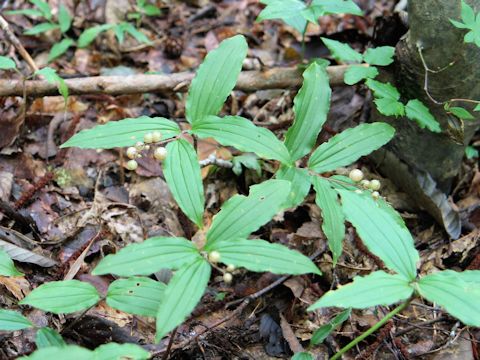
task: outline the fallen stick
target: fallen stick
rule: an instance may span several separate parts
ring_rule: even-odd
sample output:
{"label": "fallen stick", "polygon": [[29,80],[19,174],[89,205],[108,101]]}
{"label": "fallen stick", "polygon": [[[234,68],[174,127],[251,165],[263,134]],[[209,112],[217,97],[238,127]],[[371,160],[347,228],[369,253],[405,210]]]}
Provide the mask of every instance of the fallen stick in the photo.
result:
{"label": "fallen stick", "polygon": [[[195,73],[183,72],[167,75],[146,75],[142,74],[127,76],[101,76],[65,79],[70,95],[100,94],[117,95],[144,93],[157,93],[186,92]],[[270,89],[281,89],[298,88],[302,82],[301,72],[295,68],[275,68],[264,71],[245,71],[240,74],[235,89],[248,92]],[[58,95],[57,86],[44,80],[27,80],[25,84],[26,96],[36,97]],[[23,80],[13,80],[1,79],[0,84],[0,96],[23,96]],[[334,86],[343,85],[343,76],[349,65],[328,66],[327,71],[330,78],[330,84]]]}

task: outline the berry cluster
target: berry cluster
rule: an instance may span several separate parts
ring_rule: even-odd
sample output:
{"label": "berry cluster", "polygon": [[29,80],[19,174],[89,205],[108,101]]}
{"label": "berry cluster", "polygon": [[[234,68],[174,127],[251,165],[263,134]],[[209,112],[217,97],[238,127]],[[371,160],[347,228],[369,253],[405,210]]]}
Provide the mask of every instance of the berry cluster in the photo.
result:
{"label": "berry cluster", "polygon": [[[371,194],[372,196],[375,200],[380,198],[380,194],[378,190],[380,190],[381,186],[381,182],[377,179],[369,180],[364,179],[364,175],[362,171],[358,169],[353,169],[355,170],[350,171],[349,176],[350,179],[357,183],[359,183],[362,188],[366,190],[371,190]],[[361,193],[361,190],[357,190],[360,191]]]}
{"label": "berry cluster", "polygon": [[[226,284],[230,284],[232,282],[233,278],[232,272],[236,269],[235,265],[230,264],[226,267],[226,271],[223,274],[223,280]],[[213,251],[208,254],[208,259],[210,263],[215,264],[219,262],[221,257],[220,253],[217,251]]]}
{"label": "berry cluster", "polygon": [[[130,160],[127,162],[126,167],[129,170],[137,170],[138,164],[135,159],[142,157],[142,151],[150,149],[150,144],[161,142],[162,136],[159,131],[154,131],[145,134],[144,137],[143,142],[140,141],[135,144],[135,146],[129,147],[127,148],[126,153],[127,156]],[[153,154],[154,158],[160,161],[164,161],[167,155],[167,151],[165,147],[160,146],[155,149]]]}

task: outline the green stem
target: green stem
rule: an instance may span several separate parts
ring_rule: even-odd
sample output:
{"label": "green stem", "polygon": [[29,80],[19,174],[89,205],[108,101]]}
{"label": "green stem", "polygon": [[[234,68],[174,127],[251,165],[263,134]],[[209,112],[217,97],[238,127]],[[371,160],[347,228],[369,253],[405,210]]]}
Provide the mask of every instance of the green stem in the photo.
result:
{"label": "green stem", "polygon": [[395,309],[390,312],[382,319],[361,335],[353,340],[333,356],[330,360],[334,360],[338,359],[345,353],[351,349],[370,335],[375,332],[386,324],[390,319],[403,310],[408,307],[412,299],[410,299],[396,307]]}
{"label": "green stem", "polygon": [[308,23],[308,21],[302,33],[301,51],[301,59],[302,63],[304,62],[305,58],[306,48],[305,39]]}

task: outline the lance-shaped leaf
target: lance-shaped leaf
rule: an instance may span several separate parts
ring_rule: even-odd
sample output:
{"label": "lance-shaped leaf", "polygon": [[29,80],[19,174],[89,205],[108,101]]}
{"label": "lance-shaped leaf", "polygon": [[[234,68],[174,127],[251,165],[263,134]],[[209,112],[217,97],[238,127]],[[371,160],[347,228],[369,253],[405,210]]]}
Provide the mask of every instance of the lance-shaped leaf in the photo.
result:
{"label": "lance-shaped leaf", "polygon": [[228,241],[217,242],[210,248],[220,253],[220,261],[225,264],[232,264],[238,267],[243,267],[256,272],[269,272],[277,274],[289,274],[294,275],[310,273],[321,274],[321,272],[309,258],[297,251],[292,250],[280,244],[275,244],[262,240],[233,239]]}
{"label": "lance-shaped leaf", "polygon": [[64,359],[87,360],[97,359],[96,358],[93,352],[85,348],[80,347],[75,345],[69,345],[64,347],[48,347],[40,349],[34,352],[28,356],[18,358],[18,360],[35,360],[58,359]]}
{"label": "lance-shaped leaf", "polygon": [[166,285],[158,281],[156,281],[146,277],[133,277],[126,279],[120,279],[111,283],[108,289],[106,300],[108,305],[116,309],[132,314],[140,315],[144,316],[155,317],[157,313],[159,304],[163,296]]}
{"label": "lance-shaped leaf", "polygon": [[38,287],[28,294],[19,304],[28,305],[46,311],[58,314],[63,313],[70,313],[86,309],[95,304],[99,301],[99,295],[95,287],[88,283],[76,280],[68,280],[64,281],[56,281],[43,284]]}
{"label": "lance-shaped leaf", "polygon": [[57,43],[52,47],[48,57],[48,62],[50,62],[62,55],[72,46],[74,45],[74,41],[71,39],[67,38]]}
{"label": "lance-shaped leaf", "polygon": [[276,19],[280,19],[290,26],[294,28],[302,34],[305,29],[307,22],[300,12],[306,8],[305,2],[298,0],[285,0],[281,1],[275,0],[262,0],[261,3],[268,5],[262,11],[259,15],[256,20],[258,22],[265,20]]}
{"label": "lance-shaped leaf", "polygon": [[243,62],[247,54],[248,46],[245,38],[241,35],[237,35],[221,42],[218,48],[208,53],[205,59],[197,71],[195,78],[192,80],[186,103],[186,118],[192,124],[200,120],[209,115],[217,115],[221,109],[226,99],[234,87],[238,76],[241,70]]}
{"label": "lance-shaped leaf", "polygon": [[346,130],[334,136],[327,142],[318,147],[311,156],[308,162],[308,167],[315,172],[320,173],[333,170],[340,167],[349,165],[361,157],[367,155],[376,150],[388,142],[394,135],[395,131],[393,127],[385,123],[374,123],[370,124],[363,124]]}
{"label": "lance-shaped leaf", "polygon": [[371,48],[366,51],[363,56],[365,62],[371,65],[385,66],[389,65],[394,62],[393,57],[395,52],[395,48],[390,46],[382,46],[375,48]]}
{"label": "lance-shaped leaf", "polygon": [[201,138],[205,138],[212,137],[223,146],[232,146],[243,152],[252,152],[265,159],[270,159],[277,160],[283,163],[291,163],[290,154],[285,146],[270,130],[256,126],[249,120],[239,116],[228,116],[221,118],[214,116],[208,116],[194,123],[192,127],[192,133]]}
{"label": "lance-shaped leaf", "polygon": [[158,117],[151,118],[146,116],[142,116],[137,118],[128,118],[117,121],[111,121],[103,125],[98,125],[90,129],[82,130],[60,146],[63,148],[69,147],[92,148],[101,148],[105,149],[119,147],[131,146],[138,142],[143,140],[145,134],[154,131],[160,131],[163,140],[171,138],[180,134],[180,129],[176,123],[170,120],[164,118]]}
{"label": "lance-shaped leaf", "polygon": [[100,346],[96,348],[93,352],[94,358],[96,360],[114,360],[118,359],[139,360],[144,360],[150,358],[150,353],[138,345],[130,343],[119,344],[117,343],[109,343]]}
{"label": "lance-shaped leaf", "polygon": [[103,25],[99,25],[91,27],[87,29],[79,36],[77,44],[79,48],[83,48],[88,46],[92,42],[103,32],[108,30],[114,27],[116,25],[112,24],[101,24]]}
{"label": "lance-shaped leaf", "polygon": [[409,101],[405,107],[406,115],[409,119],[413,120],[417,123],[420,128],[426,128],[433,132],[441,132],[441,128],[440,125],[433,115],[431,114],[429,110],[419,99],[414,99]]}
{"label": "lance-shaped leaf", "polygon": [[170,281],[165,291],[163,299],[160,303],[157,315],[156,326],[157,330],[156,337],[157,343],[162,338],[170,331],[183,322],[187,316],[191,313],[203,295],[211,274],[211,266],[205,259],[201,258],[189,265],[177,271]]}
{"label": "lance-shaped leaf", "polygon": [[345,233],[344,216],[338,198],[338,194],[331,186],[328,180],[317,176],[313,177],[313,185],[316,192],[316,203],[322,213],[322,229],[328,241],[328,245],[333,256],[333,264],[335,265],[342,252],[342,246]]}
{"label": "lance-shaped leaf", "polygon": [[0,309],[0,331],[13,331],[20,330],[33,327],[33,324],[25,317],[21,314],[15,311],[10,310]]}
{"label": "lance-shaped leaf", "polygon": [[355,3],[353,0],[313,0],[307,10],[304,10],[304,15],[306,19],[312,22],[316,23],[318,18],[325,15],[332,14],[340,14],[344,13],[358,15],[362,15],[362,11]]}
{"label": "lance-shaped leaf", "polygon": [[4,56],[0,56],[0,70],[11,70],[16,69],[16,65],[14,61],[10,58]]}
{"label": "lance-shaped leaf", "polygon": [[163,164],[163,170],[166,181],[173,196],[182,210],[187,216],[191,220],[199,227],[203,228],[203,221],[204,203],[205,201],[200,167],[197,155],[193,146],[187,141],[183,139],[178,140],[167,144],[167,156]]}
{"label": "lance-shaped leaf", "polygon": [[394,217],[390,212],[380,205],[369,194],[358,194],[354,192],[346,190],[336,190],[340,193],[342,202],[342,208],[347,220],[356,228],[358,234],[364,243],[371,252],[381,258],[386,266],[400,274],[406,279],[412,281],[416,278],[416,265],[419,260],[419,255],[414,246],[414,242],[410,233],[404,224],[399,222],[399,217]]}
{"label": "lance-shaped leaf", "polygon": [[294,100],[294,104],[295,120],[293,124],[288,130],[285,137],[285,145],[289,150],[293,161],[299,159],[310,152],[315,145],[317,137],[322,127],[326,120],[330,105],[331,92],[328,75],[326,71],[326,67],[314,62],[304,71],[303,75],[304,81],[302,86]]}
{"label": "lance-shaped leaf", "polygon": [[382,271],[377,271],[363,277],[356,276],[352,283],[342,286],[335,290],[331,290],[326,293],[316,302],[307,309],[310,311],[324,307],[365,308],[380,305],[389,305],[408,298],[412,295],[413,289],[408,280],[399,274],[392,275]]}
{"label": "lance-shaped leaf", "polygon": [[7,253],[0,247],[0,276],[19,276],[24,275],[16,269],[13,262]]}
{"label": "lance-shaped leaf", "polygon": [[144,241],[143,243],[131,244],[120,250],[117,254],[109,255],[102,260],[92,272],[93,275],[114,274],[120,276],[143,275],[149,275],[163,268],[173,269],[177,269],[200,258],[200,254],[192,242],[183,238],[163,237],[154,237]]}
{"label": "lance-shaped leaf", "polygon": [[35,343],[38,349],[50,347],[63,347],[68,346],[60,334],[56,331],[48,327],[43,327],[37,331],[35,339]]}
{"label": "lance-shaped leaf", "polygon": [[480,287],[478,282],[465,281],[469,278],[463,279],[462,274],[450,270],[446,270],[422,277],[417,283],[417,287],[420,295],[430,301],[440,305],[453,316],[461,320],[464,324],[478,327],[480,324],[480,310],[478,306],[478,301],[480,298]]}
{"label": "lance-shaped leaf", "polygon": [[291,208],[296,206],[303,202],[310,189],[311,185],[311,177],[307,169],[298,168],[296,167],[283,166],[276,172],[276,178],[280,180],[288,180],[291,184],[291,188],[290,192],[286,201],[283,205],[284,208]]}
{"label": "lance-shaped leaf", "polygon": [[332,57],[343,62],[356,63],[361,63],[363,59],[362,55],[349,46],[348,44],[322,37],[322,40],[331,53]]}
{"label": "lance-shaped leaf", "polygon": [[345,321],[348,319],[351,313],[351,309],[349,308],[343,311],[337,315],[328,323],[322,326],[313,333],[310,341],[310,345],[317,345],[322,343],[330,334],[333,331],[338,327]]}
{"label": "lance-shaped leaf", "polygon": [[207,241],[205,248],[207,250],[211,249],[216,242],[227,241],[231,239],[241,238],[245,238],[251,233],[269,221],[279,210],[289,195],[290,189],[290,182],[282,180],[269,180],[257,185],[250,186],[250,191],[248,196],[236,195],[229,199],[222,207],[220,211],[213,219],[212,224],[206,235]]}

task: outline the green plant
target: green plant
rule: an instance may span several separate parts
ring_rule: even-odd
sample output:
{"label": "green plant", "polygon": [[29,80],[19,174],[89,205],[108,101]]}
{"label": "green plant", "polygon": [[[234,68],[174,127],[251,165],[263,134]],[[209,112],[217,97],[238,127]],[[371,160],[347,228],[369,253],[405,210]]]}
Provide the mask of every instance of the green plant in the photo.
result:
{"label": "green plant", "polygon": [[[122,22],[118,24],[109,24],[99,25],[86,29],[80,36],[77,41],[69,37],[67,34],[71,27],[73,19],[66,7],[62,3],[58,9],[58,13],[56,19],[54,19],[52,10],[49,4],[42,0],[28,0],[34,5],[34,9],[25,9],[8,11],[4,12],[9,15],[21,15],[44,18],[45,22],[38,24],[24,32],[25,35],[38,35],[49,31],[60,30],[62,39],[53,45],[49,53],[48,62],[51,62],[66,53],[70,47],[75,46],[81,48],[86,47],[92,42],[103,32],[111,29],[114,31],[119,43],[123,43],[126,34],[130,35],[140,42],[149,44],[151,42],[146,35],[141,32],[132,24],[128,22]],[[152,6],[139,0],[140,5],[137,4],[141,12],[147,15],[153,13]]]}
{"label": "green plant", "polygon": [[131,20],[135,20],[137,23],[137,27],[139,26],[144,16],[158,16],[162,13],[160,9],[156,6],[147,2],[147,0],[136,0],[135,11],[129,12],[127,15],[127,19]]}

